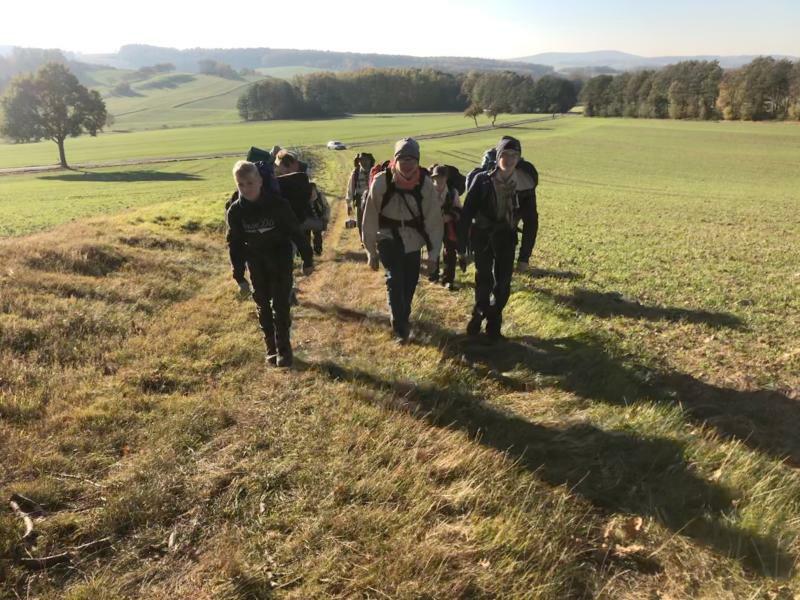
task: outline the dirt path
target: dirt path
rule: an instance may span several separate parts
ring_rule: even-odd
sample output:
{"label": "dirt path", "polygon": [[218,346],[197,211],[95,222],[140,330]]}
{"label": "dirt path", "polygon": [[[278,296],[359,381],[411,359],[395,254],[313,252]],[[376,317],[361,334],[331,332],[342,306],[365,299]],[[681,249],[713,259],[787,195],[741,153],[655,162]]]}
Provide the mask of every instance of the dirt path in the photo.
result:
{"label": "dirt path", "polygon": [[[111,161],[78,163],[72,165],[71,170],[124,166],[180,162],[235,157],[239,157],[243,154],[237,151],[178,156],[158,157]],[[501,124],[495,127],[491,125],[444,132],[413,135],[418,140],[437,139],[455,137],[532,123],[552,121],[553,116],[519,120]],[[0,169],[0,176],[42,173],[63,170],[59,165],[38,165]],[[356,148],[370,145],[393,142],[396,138],[385,138],[352,142],[348,144],[348,148]],[[299,147],[303,149],[316,150],[325,149],[324,144],[317,144]],[[556,118],[562,118],[566,115],[556,115]]]}

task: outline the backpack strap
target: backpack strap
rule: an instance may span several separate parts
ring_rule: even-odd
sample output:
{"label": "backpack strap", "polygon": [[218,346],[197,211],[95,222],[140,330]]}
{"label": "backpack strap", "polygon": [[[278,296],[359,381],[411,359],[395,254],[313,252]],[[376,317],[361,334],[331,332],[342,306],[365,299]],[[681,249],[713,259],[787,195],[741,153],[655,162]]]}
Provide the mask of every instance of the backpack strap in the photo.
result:
{"label": "backpack strap", "polygon": [[[390,229],[396,242],[400,240],[399,232],[399,228],[405,226],[409,226],[415,229],[422,237],[428,250],[432,250],[432,243],[425,227],[422,203],[423,199],[421,190],[427,176],[427,171],[422,170],[420,181],[411,192],[416,201],[418,213],[415,217],[406,199],[406,193],[402,191],[398,191],[392,177],[391,170],[385,170],[387,185],[384,193],[379,211],[379,227],[384,227]],[[403,200],[409,213],[414,217],[408,221],[403,221],[386,217],[382,213],[385,208],[394,196],[395,193],[399,193]]]}

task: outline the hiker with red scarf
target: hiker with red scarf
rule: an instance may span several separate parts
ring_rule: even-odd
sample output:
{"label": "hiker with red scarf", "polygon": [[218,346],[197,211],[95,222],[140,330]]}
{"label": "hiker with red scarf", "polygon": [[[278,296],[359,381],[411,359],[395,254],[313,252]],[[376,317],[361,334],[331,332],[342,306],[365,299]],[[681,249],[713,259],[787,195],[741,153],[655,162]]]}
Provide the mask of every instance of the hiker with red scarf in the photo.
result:
{"label": "hiker with red scarf", "polygon": [[410,311],[420,272],[421,248],[427,247],[429,272],[436,268],[435,262],[441,251],[444,226],[440,202],[428,172],[419,166],[420,152],[418,143],[410,137],[396,142],[393,159],[384,171],[375,175],[367,195],[362,226],[363,240],[371,269],[377,270],[380,262],[384,267],[393,334],[399,343],[405,343],[410,337]]}

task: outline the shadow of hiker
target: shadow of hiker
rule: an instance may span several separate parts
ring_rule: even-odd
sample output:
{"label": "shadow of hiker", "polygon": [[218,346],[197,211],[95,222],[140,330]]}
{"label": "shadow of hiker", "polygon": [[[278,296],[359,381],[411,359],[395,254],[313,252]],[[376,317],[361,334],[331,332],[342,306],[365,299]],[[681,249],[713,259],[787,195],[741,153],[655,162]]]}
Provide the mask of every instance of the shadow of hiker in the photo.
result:
{"label": "shadow of hiker", "polygon": [[659,307],[642,305],[634,299],[625,298],[622,294],[615,292],[602,292],[576,287],[571,295],[558,294],[544,289],[534,287],[533,291],[550,297],[558,303],[565,305],[581,313],[590,314],[604,318],[617,316],[654,321],[662,320],[676,322],[685,322],[703,324],[718,328],[744,329],[744,323],[741,319],[729,313],[679,308],[675,307]]}
{"label": "shadow of hiker", "polygon": [[563,428],[546,427],[488,406],[482,397],[451,387],[440,389],[384,380],[366,372],[327,361],[300,367],[315,370],[334,380],[355,382],[377,392],[382,396],[367,395],[367,399],[392,409],[410,413],[434,426],[462,431],[481,444],[509,454],[518,464],[553,486],[565,486],[597,507],[611,511],[651,516],[673,531],[690,537],[722,554],[736,558],[749,568],[775,576],[787,576],[794,558],[773,540],[730,525],[725,519],[725,513],[733,508],[734,494],[721,486],[707,481],[695,474],[684,458],[684,447],[676,441],[663,438],[647,438],[617,431],[606,432],[586,423]]}
{"label": "shadow of hiker", "polygon": [[[508,338],[499,344],[489,344],[484,336],[474,338],[445,329],[430,321],[414,322],[415,342],[438,346],[443,353],[512,391],[525,392],[549,384],[587,399],[614,405],[624,405],[644,400],[671,405],[679,405],[688,419],[715,430],[724,438],[738,441],[754,450],[765,453],[796,467],[800,466],[800,403],[782,392],[770,390],[744,391],[712,385],[687,374],[671,371],[661,371],[629,361],[626,365],[610,354],[601,340],[588,334],[547,340],[531,337]],[[351,321],[371,321],[387,328],[390,320],[384,314],[369,314],[336,305],[325,307],[312,304],[307,307]]]}
{"label": "shadow of hiker", "polygon": [[[434,323],[425,321],[414,323],[415,343],[435,345],[446,355],[512,391],[529,391],[549,384],[587,399],[617,405],[626,405],[638,401],[660,402],[671,405],[679,404],[688,419],[717,430],[723,437],[734,439],[756,450],[800,464],[800,453],[796,432],[800,426],[800,404],[782,394],[764,390],[747,392],[717,387],[681,373],[656,371],[641,365],[626,365],[610,354],[600,340],[588,335],[545,340],[531,337],[515,338],[496,344],[454,333]],[[683,526],[697,516],[690,535],[740,559],[749,566],[777,575],[785,575],[791,567],[791,558],[774,541],[751,538],[743,532],[722,535],[721,541],[708,541],[708,537],[716,539],[722,525],[722,507],[716,520],[704,522],[701,510],[695,514],[680,513],[680,502],[674,508],[659,507],[659,511],[667,511],[659,519],[670,526]],[[334,315],[341,320],[373,323],[388,328],[389,318],[382,314],[370,314],[336,305],[328,306],[305,304],[308,308]],[[659,482],[655,480],[639,490],[643,495],[636,510],[647,512],[646,502],[662,493]],[[621,455],[619,464],[608,462],[636,479],[636,472],[624,464],[626,460],[638,461],[634,455]],[[599,504],[604,504],[605,491],[598,493],[584,489],[581,493]],[[434,390],[448,398],[459,392],[449,390]],[[482,403],[479,397],[462,398],[467,404]],[[616,511],[631,507],[621,497]],[[620,433],[597,433],[618,440]],[[673,466],[659,476],[671,477]],[[504,450],[512,444],[500,444]]]}
{"label": "shadow of hiker", "polygon": [[529,276],[536,278],[551,278],[565,280],[577,280],[583,278],[581,274],[571,271],[565,271],[532,267],[528,272]]}
{"label": "shadow of hiker", "polygon": [[367,260],[366,255],[364,251],[346,251],[344,252],[337,252],[334,258],[333,257],[334,262],[349,262],[362,263],[366,264]]}
{"label": "shadow of hiker", "polygon": [[51,181],[92,182],[128,182],[151,181],[196,181],[204,179],[196,174],[175,172],[175,173],[150,170],[128,171],[104,172],[82,171],[76,170],[76,172],[65,174],[44,176],[38,177],[38,179]]}

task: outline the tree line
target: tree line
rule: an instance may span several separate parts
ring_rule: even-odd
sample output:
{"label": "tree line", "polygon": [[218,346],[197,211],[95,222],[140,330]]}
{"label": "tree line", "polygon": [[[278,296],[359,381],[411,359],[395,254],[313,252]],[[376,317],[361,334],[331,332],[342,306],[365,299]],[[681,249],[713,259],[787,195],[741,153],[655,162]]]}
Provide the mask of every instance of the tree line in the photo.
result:
{"label": "tree line", "polygon": [[460,74],[428,69],[383,69],[369,68],[354,72],[334,73],[324,72],[295,77],[292,82],[270,78],[252,85],[239,97],[237,107],[243,120],[257,120],[333,116],[352,113],[443,112],[461,111],[477,120],[479,114],[488,114],[492,119],[501,113],[564,112],[573,107],[577,99],[576,83],[552,76],[544,76],[537,80],[530,76],[509,71]]}
{"label": "tree line", "polygon": [[761,57],[740,68],[723,71],[717,61],[685,61],[657,70],[645,70],[617,75],[602,75],[590,79],[581,90],[580,99],[584,105],[586,116],[708,120],[713,119],[739,120],[800,119],[800,61],[793,63],[789,60]]}

